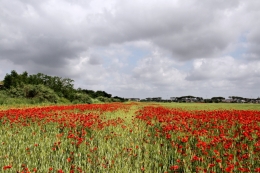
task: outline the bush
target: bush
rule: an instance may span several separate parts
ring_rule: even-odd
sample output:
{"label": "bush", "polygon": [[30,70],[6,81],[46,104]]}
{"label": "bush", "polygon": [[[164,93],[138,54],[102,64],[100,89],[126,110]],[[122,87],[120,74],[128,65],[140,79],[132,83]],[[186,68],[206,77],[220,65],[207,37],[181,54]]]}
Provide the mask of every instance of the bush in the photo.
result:
{"label": "bush", "polygon": [[92,101],[91,96],[90,98],[87,94],[81,93],[76,93],[74,94],[74,98],[72,102],[72,103],[76,104],[81,103],[88,103],[88,104],[92,103]]}
{"label": "bush", "polygon": [[61,103],[66,104],[71,103],[70,100],[67,99],[63,97],[61,97],[58,99],[58,103]]}
{"label": "bush", "polygon": [[25,96],[25,94],[24,87],[18,87],[16,88],[12,87],[8,90],[7,91],[9,96],[13,98],[24,98]]}
{"label": "bush", "polygon": [[48,102],[57,103],[57,102],[59,98],[55,92],[51,89],[43,85],[31,85],[31,90],[29,90],[27,97],[33,96],[34,99],[38,99],[41,102]]}
{"label": "bush", "polygon": [[111,102],[113,101],[109,98],[101,96],[97,97],[98,100],[102,102]]}
{"label": "bush", "polygon": [[111,98],[112,102],[122,102],[122,100],[120,99],[115,98]]}
{"label": "bush", "polygon": [[24,98],[12,98],[8,97],[10,98],[6,98],[6,100],[4,100],[3,104],[8,105],[12,105],[21,104],[19,105],[24,104],[31,104],[31,100]]}
{"label": "bush", "polygon": [[11,87],[8,91],[10,97],[15,98],[22,98],[33,99],[29,102],[35,103],[48,102],[54,103],[58,103],[57,102],[59,98],[55,92],[51,89],[43,85],[26,85],[19,87],[15,88]]}
{"label": "bush", "polygon": [[7,99],[8,97],[5,91],[0,91],[0,105],[4,104],[4,103]]}

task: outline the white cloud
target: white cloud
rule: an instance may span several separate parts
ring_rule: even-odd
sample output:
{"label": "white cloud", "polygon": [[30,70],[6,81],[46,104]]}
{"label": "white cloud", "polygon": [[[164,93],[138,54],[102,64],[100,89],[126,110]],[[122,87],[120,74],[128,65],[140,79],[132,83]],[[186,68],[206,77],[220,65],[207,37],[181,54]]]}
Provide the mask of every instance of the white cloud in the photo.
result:
{"label": "white cloud", "polygon": [[246,63],[235,59],[235,58],[228,56],[219,58],[211,59],[202,59],[194,60],[194,65],[193,63],[194,68],[193,70],[187,77],[188,80],[216,80],[220,79],[231,80],[243,80],[248,79],[248,76],[253,77],[251,78],[257,77],[257,73],[260,69],[260,61],[258,62],[248,62]]}
{"label": "white cloud", "polygon": [[184,81],[183,79],[185,75],[177,70],[174,66],[174,61],[167,57],[165,57],[157,51],[154,51],[151,57],[147,57],[139,61],[137,66],[133,71],[133,77],[141,81],[158,86],[165,86],[182,85]]}
{"label": "white cloud", "polygon": [[232,57],[220,57],[222,58],[208,59],[202,59],[194,60],[193,69],[186,78],[193,83],[198,83],[205,88],[210,88],[220,93],[222,92],[224,96],[231,95],[234,91],[237,95],[246,96],[251,95],[255,95],[258,87],[260,83],[260,61],[254,62],[245,62],[236,59]]}

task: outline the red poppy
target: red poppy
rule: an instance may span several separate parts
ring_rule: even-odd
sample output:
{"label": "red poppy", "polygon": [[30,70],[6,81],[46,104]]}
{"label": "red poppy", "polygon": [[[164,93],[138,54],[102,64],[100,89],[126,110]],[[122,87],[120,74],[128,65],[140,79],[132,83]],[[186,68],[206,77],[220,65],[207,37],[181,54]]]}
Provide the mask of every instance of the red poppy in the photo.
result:
{"label": "red poppy", "polygon": [[12,168],[12,165],[7,165],[2,168],[5,170]]}
{"label": "red poppy", "polygon": [[175,170],[179,169],[179,166],[178,165],[174,165],[170,167],[170,170]]}

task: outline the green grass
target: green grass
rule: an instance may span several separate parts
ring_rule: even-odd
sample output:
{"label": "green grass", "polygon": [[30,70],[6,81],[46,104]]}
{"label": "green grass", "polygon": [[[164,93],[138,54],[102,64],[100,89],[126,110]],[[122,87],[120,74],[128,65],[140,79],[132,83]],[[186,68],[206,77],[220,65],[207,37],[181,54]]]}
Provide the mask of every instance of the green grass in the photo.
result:
{"label": "green grass", "polygon": [[211,110],[220,109],[224,109],[231,110],[229,109],[245,110],[260,110],[260,104],[241,103],[240,103],[159,103],[159,105],[167,107],[175,108],[179,108],[191,110]]}

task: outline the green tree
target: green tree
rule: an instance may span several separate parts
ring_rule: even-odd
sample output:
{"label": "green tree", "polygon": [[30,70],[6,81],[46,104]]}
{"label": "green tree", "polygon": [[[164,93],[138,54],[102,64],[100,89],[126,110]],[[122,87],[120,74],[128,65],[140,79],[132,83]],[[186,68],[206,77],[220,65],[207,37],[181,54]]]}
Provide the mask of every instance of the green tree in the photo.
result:
{"label": "green tree", "polygon": [[6,74],[6,75],[3,82],[4,82],[4,87],[8,89],[12,87],[13,85],[13,87],[17,87],[19,85],[19,81],[18,76],[19,76],[17,72],[14,70],[13,71],[12,69],[11,74]]}
{"label": "green tree", "polygon": [[112,95],[105,92],[106,91],[101,91],[100,90],[96,91],[96,93],[97,97],[101,96],[104,97],[111,98]]}
{"label": "green tree", "polygon": [[[51,76],[40,73],[29,75],[26,71],[19,75],[15,70],[12,70],[10,74],[6,74],[6,75],[3,81],[4,90],[6,90],[10,96],[10,97],[17,98],[37,99],[42,101],[47,100],[51,102],[56,102],[57,98],[58,98],[64,102],[70,101],[71,102],[89,103],[93,100],[90,98],[99,98],[99,100],[103,100],[104,102],[119,101],[124,101],[124,99],[116,96],[117,97],[112,98],[112,95],[104,91],[99,91],[101,90],[96,91],[84,89],[77,89],[79,90],[74,89],[74,83],[73,85],[74,80],[67,78],[63,78],[56,76]],[[43,95],[46,94],[46,97]]]}
{"label": "green tree", "polygon": [[92,90],[82,89],[82,92],[86,93],[88,95],[93,98],[96,98],[97,96],[96,92]]}
{"label": "green tree", "polygon": [[213,97],[211,98],[212,102],[218,103],[221,102],[226,98],[222,97]]}

